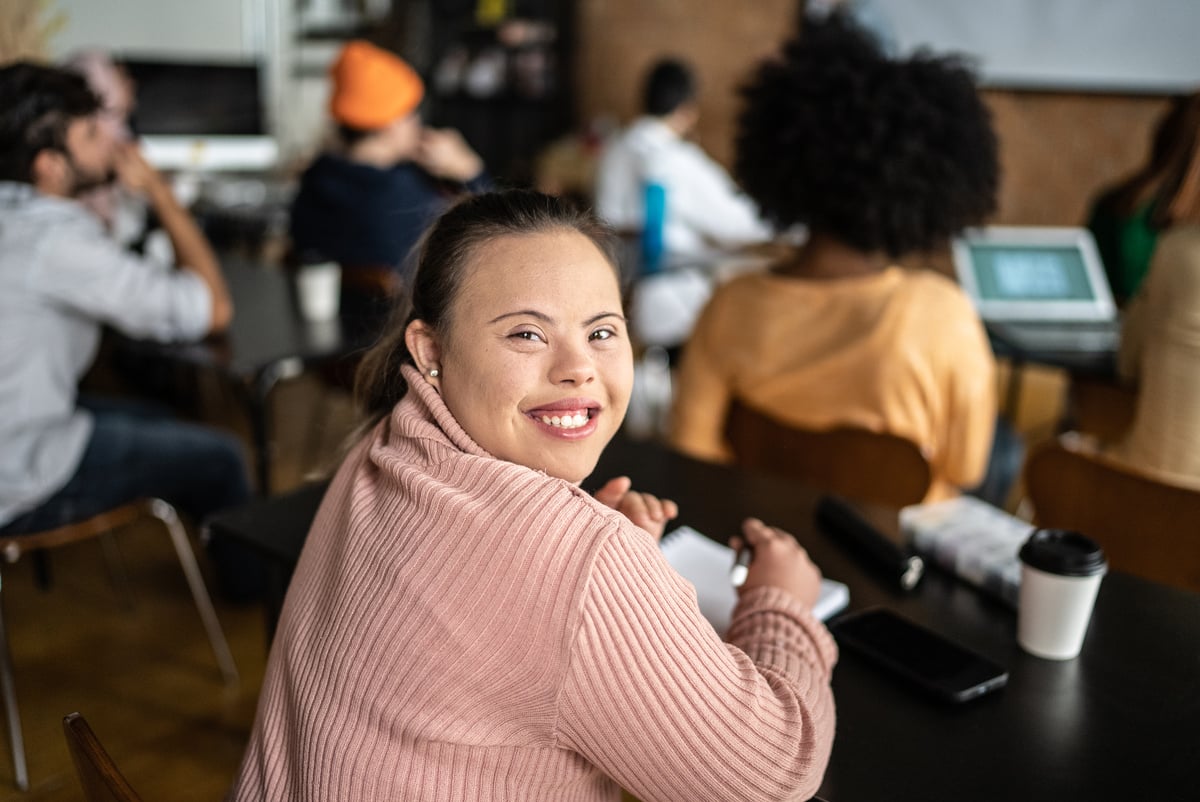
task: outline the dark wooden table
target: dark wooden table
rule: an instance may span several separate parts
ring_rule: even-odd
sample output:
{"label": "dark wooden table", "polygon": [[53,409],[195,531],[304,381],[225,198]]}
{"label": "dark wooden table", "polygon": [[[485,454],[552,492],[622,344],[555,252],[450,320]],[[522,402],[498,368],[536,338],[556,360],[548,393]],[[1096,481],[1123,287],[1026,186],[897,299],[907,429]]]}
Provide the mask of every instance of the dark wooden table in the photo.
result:
{"label": "dark wooden table", "polygon": [[280,381],[297,376],[308,367],[340,360],[371,345],[383,321],[377,309],[365,314],[361,303],[346,310],[337,319],[315,322],[305,320],[300,313],[293,280],[279,267],[242,262],[222,264],[236,311],[228,331],[195,343],[174,343],[126,342],[122,346],[144,355],[215,370],[229,379],[246,404],[255,448],[255,473],[260,494],[271,494],[272,438],[269,404],[271,393]]}
{"label": "dark wooden table", "polygon": [[[927,699],[852,654],[844,653],[833,677],[839,724],[832,760],[820,794],[831,802],[875,802],[897,800],[989,802],[1187,800],[1200,799],[1200,596],[1114,572],[1104,579],[1081,657],[1067,662],[1046,661],[1022,653],[1015,643],[1015,612],[950,576],[931,568],[915,591],[907,593],[863,562],[857,553],[813,525],[817,493],[787,481],[691,460],[654,445],[617,439],[584,486],[592,490],[616,474],[631,475],[635,487],[675,499],[682,509],[679,520],[720,541],[736,533],[741,519],[752,514],[794,533],[827,576],[850,585],[850,611],[878,605],[888,606],[1004,664],[1011,674],[1007,689],[957,707]],[[218,515],[212,523],[264,550],[290,572],[323,489],[322,485]]]}

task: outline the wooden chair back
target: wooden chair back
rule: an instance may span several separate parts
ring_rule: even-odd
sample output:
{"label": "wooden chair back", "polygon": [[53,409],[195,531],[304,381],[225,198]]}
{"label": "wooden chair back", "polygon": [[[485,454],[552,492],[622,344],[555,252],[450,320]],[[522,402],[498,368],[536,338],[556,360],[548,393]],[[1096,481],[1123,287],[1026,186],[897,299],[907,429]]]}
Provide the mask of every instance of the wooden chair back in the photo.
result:
{"label": "wooden chair back", "polygon": [[1076,530],[1096,540],[1104,549],[1111,568],[1200,593],[1200,491],[1169,485],[1111,460],[1071,445],[1069,439],[1058,439],[1036,448],[1026,461],[1024,480],[1038,526]]}
{"label": "wooden chair back", "polygon": [[783,423],[735,401],[727,418],[726,435],[734,452],[737,463],[746,467],[795,478],[815,488],[861,501],[898,507],[921,502],[926,495],[932,480],[930,465],[916,444],[898,436],[848,426],[819,431],[798,428]]}
{"label": "wooden chair back", "polygon": [[69,751],[87,802],[141,802],[141,798],[125,778],[81,714],[74,712],[63,718],[63,726]]}
{"label": "wooden chair back", "polygon": [[16,563],[24,554],[44,549],[49,549],[88,539],[92,539],[126,526],[145,514],[146,504],[139,500],[105,511],[85,520],[50,530],[27,534],[4,537],[0,537],[0,553],[8,563]]}
{"label": "wooden chair back", "polygon": [[404,292],[404,284],[396,270],[390,266],[373,264],[365,265],[342,264],[341,280],[343,292],[357,292],[367,296],[388,300],[397,298]]}
{"label": "wooden chair back", "polygon": [[1111,379],[1104,379],[1072,376],[1068,396],[1068,413],[1069,429],[1094,436],[1104,443],[1116,443],[1131,427],[1135,416],[1137,396],[1136,390]]}

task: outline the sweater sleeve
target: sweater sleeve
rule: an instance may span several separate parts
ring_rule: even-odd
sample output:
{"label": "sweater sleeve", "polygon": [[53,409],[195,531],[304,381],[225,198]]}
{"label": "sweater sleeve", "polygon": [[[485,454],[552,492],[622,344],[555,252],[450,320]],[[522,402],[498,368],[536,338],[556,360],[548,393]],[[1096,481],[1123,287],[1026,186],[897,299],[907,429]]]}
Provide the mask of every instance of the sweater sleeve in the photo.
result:
{"label": "sweater sleeve", "polygon": [[724,799],[753,800],[808,799],[820,786],[832,746],[835,718],[830,679],[837,652],[830,635],[802,604],[783,592],[765,587],[744,594],[733,616],[728,643],[723,643],[698,610],[694,588],[673,571],[650,540],[622,531],[605,543],[594,563],[559,704],[558,736],[563,746],[577,751],[644,802],[686,799]]}

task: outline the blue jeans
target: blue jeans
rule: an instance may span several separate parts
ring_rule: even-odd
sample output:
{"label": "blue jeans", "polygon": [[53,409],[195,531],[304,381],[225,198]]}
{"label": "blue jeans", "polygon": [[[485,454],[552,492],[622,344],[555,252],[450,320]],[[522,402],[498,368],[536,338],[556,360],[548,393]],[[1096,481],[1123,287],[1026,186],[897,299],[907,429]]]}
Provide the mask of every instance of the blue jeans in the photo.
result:
{"label": "blue jeans", "polygon": [[[0,528],[0,535],[17,535],[46,530],[73,523],[139,498],[162,498],[198,523],[217,510],[247,502],[251,493],[241,446],[234,437],[207,427],[178,421],[167,410],[145,402],[81,397],[78,405],[93,413],[94,429],[77,470],[67,483],[39,506]],[[223,594],[238,601],[253,598],[262,588],[261,558],[237,544],[213,541],[208,546]]]}

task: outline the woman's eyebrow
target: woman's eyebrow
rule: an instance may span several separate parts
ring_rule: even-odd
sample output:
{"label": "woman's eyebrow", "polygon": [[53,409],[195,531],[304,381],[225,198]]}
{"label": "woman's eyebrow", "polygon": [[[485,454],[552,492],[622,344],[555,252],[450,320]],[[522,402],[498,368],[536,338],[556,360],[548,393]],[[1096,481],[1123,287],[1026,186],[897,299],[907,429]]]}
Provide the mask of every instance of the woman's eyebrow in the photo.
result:
{"label": "woman's eyebrow", "polygon": [[612,317],[623,323],[627,323],[627,319],[621,314],[614,312],[602,312],[584,321],[584,326],[589,326],[605,318]]}
{"label": "woman's eyebrow", "polygon": [[[528,309],[519,310],[502,314],[487,322],[490,325],[511,317],[531,317],[551,325],[557,322],[550,316],[537,310]],[[584,321],[584,326],[589,326],[605,318],[612,317],[622,322],[628,321],[621,313],[605,311],[597,314]]]}
{"label": "woman's eyebrow", "polygon": [[550,324],[554,323],[553,318],[546,314],[535,310],[528,309],[526,310],[519,310],[502,314],[487,322],[489,325],[511,317],[517,317],[528,316]]}

